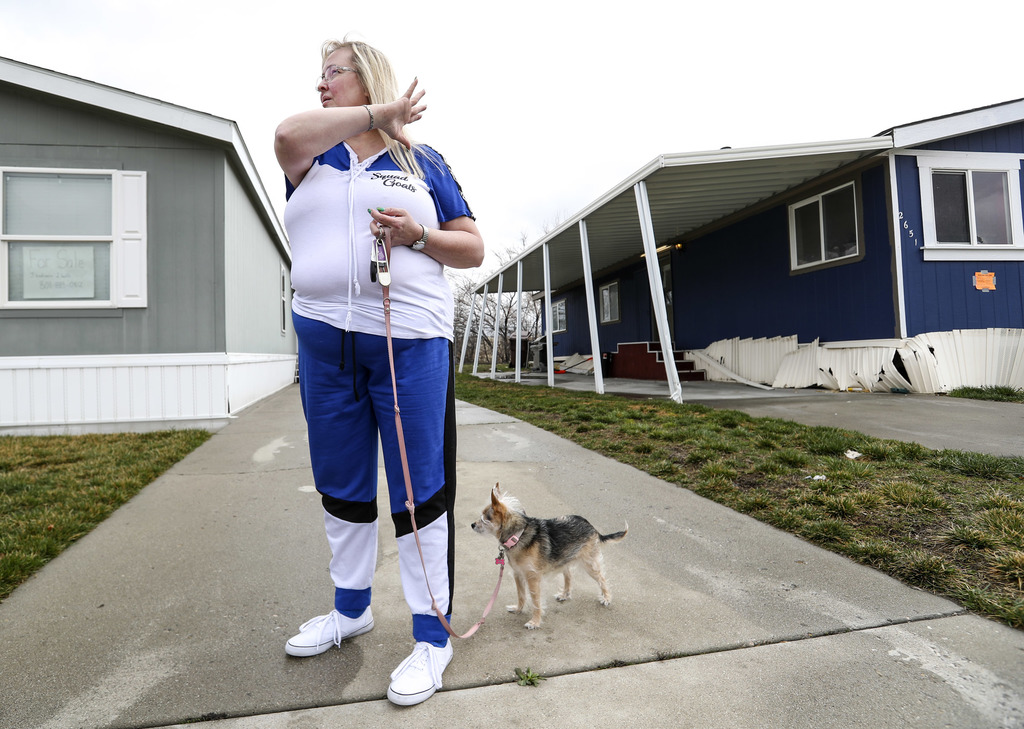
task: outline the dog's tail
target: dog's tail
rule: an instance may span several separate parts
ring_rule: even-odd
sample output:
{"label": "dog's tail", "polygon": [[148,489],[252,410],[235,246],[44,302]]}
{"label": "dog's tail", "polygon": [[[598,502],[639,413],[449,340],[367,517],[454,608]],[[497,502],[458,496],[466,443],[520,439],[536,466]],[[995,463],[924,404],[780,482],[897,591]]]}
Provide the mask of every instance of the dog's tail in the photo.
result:
{"label": "dog's tail", "polygon": [[599,535],[600,543],[611,542],[617,542],[624,538],[628,532],[628,522],[626,522],[624,530],[615,533],[604,535]]}

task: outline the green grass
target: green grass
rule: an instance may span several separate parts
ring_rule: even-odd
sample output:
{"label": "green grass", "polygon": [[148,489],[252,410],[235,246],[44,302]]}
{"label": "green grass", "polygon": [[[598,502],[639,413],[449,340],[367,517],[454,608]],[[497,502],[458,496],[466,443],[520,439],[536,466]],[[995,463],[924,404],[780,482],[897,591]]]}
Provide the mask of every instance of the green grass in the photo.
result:
{"label": "green grass", "polygon": [[993,386],[989,387],[964,387],[955,389],[948,393],[951,397],[1007,402],[1024,403],[1024,389],[1020,389],[1007,386]]}
{"label": "green grass", "polygon": [[136,434],[117,434],[33,437],[0,436],[0,602],[19,585],[74,542],[86,534],[171,466],[208,439],[210,434],[199,429]]}
{"label": "green grass", "polygon": [[[664,400],[644,400],[500,382],[459,374],[455,385],[459,399],[516,417],[603,454],[893,576],[908,584],[950,598],[976,613],[1024,629],[1024,458],[1006,458],[952,450],[933,451],[917,444],[878,439],[844,429],[805,426],[791,422]],[[845,455],[849,449],[863,454],[854,460]]]}

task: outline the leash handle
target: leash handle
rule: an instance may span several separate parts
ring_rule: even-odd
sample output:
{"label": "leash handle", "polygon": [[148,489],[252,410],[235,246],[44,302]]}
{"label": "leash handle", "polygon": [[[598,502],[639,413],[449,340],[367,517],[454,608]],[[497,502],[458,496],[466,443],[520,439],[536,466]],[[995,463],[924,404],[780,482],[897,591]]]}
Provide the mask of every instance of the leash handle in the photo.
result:
{"label": "leash handle", "polygon": [[[388,264],[391,248],[390,227],[379,227],[375,242],[371,265],[371,279],[376,274],[382,286],[386,339],[392,385],[397,438],[407,497],[406,506],[409,512],[415,541],[423,569],[423,574],[431,601],[431,605],[443,626],[450,636],[460,639],[468,639],[483,625],[498,596],[505,566],[504,549],[499,548],[499,555],[495,562],[500,565],[498,580],[491,597],[480,619],[466,633],[459,635],[451,627],[443,612],[438,605],[429,582],[422,546],[415,517],[415,506],[409,466],[397,392],[397,382],[390,321],[391,304],[389,287],[391,280]],[[383,261],[383,270],[379,264]]]}

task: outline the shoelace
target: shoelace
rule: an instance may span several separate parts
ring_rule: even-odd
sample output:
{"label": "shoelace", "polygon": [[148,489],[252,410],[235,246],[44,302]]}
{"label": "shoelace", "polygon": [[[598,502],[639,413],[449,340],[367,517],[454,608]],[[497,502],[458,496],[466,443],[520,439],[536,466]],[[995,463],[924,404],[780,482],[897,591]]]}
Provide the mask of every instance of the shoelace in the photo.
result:
{"label": "shoelace", "polygon": [[340,646],[341,640],[341,636],[340,613],[333,611],[331,613],[313,618],[301,625],[299,629],[300,633],[314,627],[319,623],[319,629],[316,642],[318,645],[324,643],[323,639],[329,628],[333,629],[333,641],[336,646]]}
{"label": "shoelace", "polygon": [[438,658],[444,649],[436,648],[427,642],[417,642],[412,653],[399,665],[391,675],[391,680],[395,679],[408,668],[419,671],[427,671],[437,689],[442,688],[442,674],[446,665],[442,665]]}

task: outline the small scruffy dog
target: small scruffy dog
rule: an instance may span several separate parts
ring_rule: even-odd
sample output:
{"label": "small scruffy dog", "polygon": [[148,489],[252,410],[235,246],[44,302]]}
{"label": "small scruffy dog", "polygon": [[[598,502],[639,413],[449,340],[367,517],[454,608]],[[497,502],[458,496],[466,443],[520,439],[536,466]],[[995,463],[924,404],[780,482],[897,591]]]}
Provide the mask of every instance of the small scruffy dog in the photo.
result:
{"label": "small scruffy dog", "polygon": [[544,574],[558,570],[562,571],[564,582],[563,591],[555,596],[559,602],[571,599],[571,567],[577,562],[581,563],[589,575],[596,580],[600,588],[602,605],[610,605],[611,597],[603,568],[602,543],[620,541],[628,533],[628,523],[623,531],[602,536],[584,517],[573,515],[551,519],[540,519],[527,516],[518,500],[507,494],[503,494],[497,484],[492,491],[490,505],[484,509],[479,520],[471,525],[476,533],[494,535],[504,548],[516,581],[518,604],[506,606],[509,611],[518,614],[523,612],[527,601],[527,587],[533,607],[531,620],[524,625],[529,629],[537,629],[542,621],[541,580]]}

